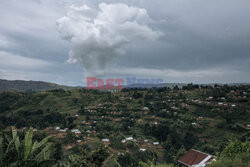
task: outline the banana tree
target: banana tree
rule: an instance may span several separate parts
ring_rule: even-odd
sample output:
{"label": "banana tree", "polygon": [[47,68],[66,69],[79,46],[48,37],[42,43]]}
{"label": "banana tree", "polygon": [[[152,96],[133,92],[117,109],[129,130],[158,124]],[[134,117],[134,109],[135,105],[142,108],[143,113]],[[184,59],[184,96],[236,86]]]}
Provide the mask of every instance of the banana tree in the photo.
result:
{"label": "banana tree", "polygon": [[[8,136],[1,136],[0,139],[0,162],[1,166],[5,167],[10,166],[45,166],[51,162],[55,161],[49,157],[51,157],[53,143],[49,142],[48,141],[50,137],[50,136],[46,137],[41,141],[39,142],[35,141],[34,144],[32,140],[33,136],[33,128],[31,127],[26,133],[25,137],[23,141],[20,141],[20,139],[18,135],[16,130],[12,127],[12,139],[9,139]],[[4,141],[8,141],[5,144]],[[9,157],[10,155],[15,157]]]}

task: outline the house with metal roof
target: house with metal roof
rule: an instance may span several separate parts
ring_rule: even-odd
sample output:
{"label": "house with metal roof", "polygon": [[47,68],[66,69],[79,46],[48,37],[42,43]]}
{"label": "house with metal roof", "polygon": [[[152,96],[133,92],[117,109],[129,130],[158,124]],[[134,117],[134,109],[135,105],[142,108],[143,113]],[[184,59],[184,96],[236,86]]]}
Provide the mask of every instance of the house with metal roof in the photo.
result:
{"label": "house with metal roof", "polygon": [[215,161],[215,156],[210,155],[197,150],[192,149],[190,150],[177,161],[182,164],[183,167],[205,167],[205,166],[213,161]]}

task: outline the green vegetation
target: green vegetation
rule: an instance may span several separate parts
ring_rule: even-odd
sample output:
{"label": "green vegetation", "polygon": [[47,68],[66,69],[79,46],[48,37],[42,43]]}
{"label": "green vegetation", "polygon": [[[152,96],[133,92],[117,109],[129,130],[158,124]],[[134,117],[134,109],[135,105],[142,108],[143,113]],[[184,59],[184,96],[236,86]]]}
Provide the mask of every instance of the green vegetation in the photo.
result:
{"label": "green vegetation", "polygon": [[0,79],[0,91],[26,91],[27,93],[31,93],[34,91],[43,91],[57,89],[72,89],[72,87],[55,84],[46,82],[38,81],[31,81],[13,80],[15,81],[4,80]]}
{"label": "green vegetation", "polygon": [[21,141],[15,129],[12,129],[12,138],[11,138],[5,134],[1,134],[0,139],[1,150],[0,151],[0,165],[3,166],[26,166],[28,167],[50,165],[52,161],[54,161],[53,157],[52,156],[52,143],[48,141],[50,137],[49,136],[45,138],[41,141],[39,142],[35,141],[35,142],[32,141],[33,135],[33,128],[30,128],[27,132],[23,141]]}
{"label": "green vegetation", "polygon": [[[61,89],[39,92],[0,92],[0,118],[1,140],[1,166],[14,164],[42,166],[46,163],[60,167],[65,166],[108,166],[114,167],[121,166],[178,166],[178,159],[191,148],[199,150],[217,156],[217,161],[210,166],[226,166],[230,164],[236,166],[248,166],[250,130],[250,118],[249,85],[230,86],[226,85],[204,86],[189,84],[181,88],[176,86],[171,89],[167,87],[159,89],[124,89],[120,91],[109,92],[105,91],[80,89],[66,90]],[[9,131],[13,125],[17,130]],[[45,151],[47,156],[42,156]],[[33,126],[33,130],[28,128]],[[36,151],[31,150],[36,147]],[[233,143],[230,141],[238,141]]]}
{"label": "green vegetation", "polygon": [[208,167],[249,167],[250,165],[250,142],[243,142],[237,141],[235,142],[231,142],[222,152],[219,156],[216,162],[211,163],[213,164],[208,165]]}

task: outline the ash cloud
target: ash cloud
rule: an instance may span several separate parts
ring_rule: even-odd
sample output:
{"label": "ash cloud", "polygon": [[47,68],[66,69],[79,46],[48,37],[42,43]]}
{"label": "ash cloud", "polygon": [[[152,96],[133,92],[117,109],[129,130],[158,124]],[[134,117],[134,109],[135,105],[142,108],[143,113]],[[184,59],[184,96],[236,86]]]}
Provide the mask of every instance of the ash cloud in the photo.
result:
{"label": "ash cloud", "polygon": [[161,32],[153,30],[149,25],[152,20],[150,18],[146,10],[142,8],[132,7],[122,3],[112,4],[100,3],[97,9],[90,8],[86,5],[80,6],[72,5],[65,16],[57,20],[57,24],[58,30],[62,38],[70,42],[70,49],[68,62],[82,65],[85,71],[85,73],[98,75],[102,75],[107,65],[116,57],[120,55],[125,55],[124,47],[128,44],[134,43],[147,40],[149,41],[158,39],[162,34]]}

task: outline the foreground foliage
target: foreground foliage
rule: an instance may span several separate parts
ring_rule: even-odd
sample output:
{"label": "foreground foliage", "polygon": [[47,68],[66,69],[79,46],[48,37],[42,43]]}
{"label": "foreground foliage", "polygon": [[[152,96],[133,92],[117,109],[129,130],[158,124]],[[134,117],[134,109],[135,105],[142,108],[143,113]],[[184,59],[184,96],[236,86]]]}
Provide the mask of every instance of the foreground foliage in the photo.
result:
{"label": "foreground foliage", "polygon": [[98,146],[97,150],[90,153],[87,153],[85,149],[81,149],[78,154],[74,154],[68,157],[68,159],[64,160],[56,161],[56,152],[54,143],[49,141],[51,136],[46,137],[39,142],[35,141],[35,142],[32,141],[33,137],[33,128],[31,128],[27,131],[23,140],[20,140],[20,137],[15,129],[13,128],[10,136],[6,133],[1,133],[0,140],[0,167],[46,167],[50,166],[59,167],[78,167],[101,166],[104,160],[109,156],[109,152],[107,148],[103,145]]}
{"label": "foreground foliage", "polygon": [[50,137],[51,136],[45,137],[42,141],[38,142],[37,141],[33,142],[32,140],[33,136],[33,128],[30,128],[27,132],[25,136],[24,140],[20,140],[20,138],[15,129],[13,127],[12,132],[12,138],[5,134],[1,134],[0,139],[0,162],[1,166],[17,166],[15,167],[24,166],[29,167],[38,166],[36,167],[42,166],[46,166],[52,163],[53,163],[54,160],[52,156],[52,143],[48,141]]}
{"label": "foreground foliage", "polygon": [[231,142],[223,151],[220,155],[216,162],[215,162],[211,164],[207,166],[209,167],[250,167],[250,142],[243,142],[238,141],[234,142]]}

